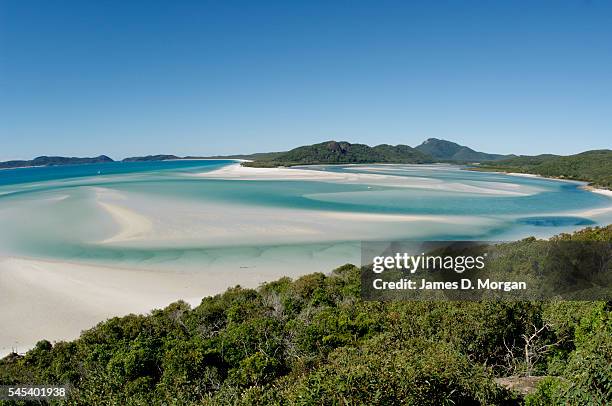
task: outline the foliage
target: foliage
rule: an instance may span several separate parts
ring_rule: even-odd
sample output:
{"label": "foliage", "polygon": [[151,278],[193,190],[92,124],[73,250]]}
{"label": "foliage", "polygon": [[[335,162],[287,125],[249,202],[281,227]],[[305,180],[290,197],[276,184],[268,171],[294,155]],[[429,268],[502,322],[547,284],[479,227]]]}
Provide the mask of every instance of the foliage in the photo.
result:
{"label": "foliage", "polygon": [[112,159],[105,155],[102,155],[92,158],[60,157],[56,156],[42,156],[35,158],[32,160],[19,160],[0,162],[0,169],[25,167],[40,166],[54,166],[67,165],[84,164],[99,163],[114,162]]}
{"label": "foliage", "polygon": [[299,147],[286,152],[260,156],[252,162],[246,162],[242,164],[248,166],[263,167],[286,166],[317,164],[343,164],[366,163],[424,163],[433,162],[431,157],[417,150],[406,145],[393,146],[384,144],[373,147],[362,144],[352,144],[345,142],[330,141],[317,144]]}
{"label": "foliage", "polygon": [[536,156],[525,156],[515,157],[486,164],[475,169],[482,170],[537,174],[542,176],[577,180],[589,182],[596,186],[608,188],[612,188],[612,150],[594,150],[568,156],[542,155]]}
{"label": "foliage", "polygon": [[415,148],[416,149],[438,160],[456,161],[465,162],[476,162],[497,160],[505,158],[505,156],[497,154],[491,154],[475,151],[471,148],[448,141],[434,138],[430,138]]}

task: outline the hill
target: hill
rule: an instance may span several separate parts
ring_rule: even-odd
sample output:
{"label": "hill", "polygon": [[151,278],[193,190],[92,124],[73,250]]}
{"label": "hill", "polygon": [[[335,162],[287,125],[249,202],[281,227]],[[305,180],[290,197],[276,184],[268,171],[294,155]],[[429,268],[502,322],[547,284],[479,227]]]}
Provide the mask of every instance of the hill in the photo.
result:
{"label": "hill", "polygon": [[267,154],[258,157],[252,162],[245,163],[246,166],[269,167],[320,164],[344,164],[367,163],[428,163],[433,161],[429,156],[406,145],[393,146],[384,144],[373,147],[363,144],[353,144],[346,142],[328,141],[322,143],[299,147],[286,152]]}
{"label": "hill", "polygon": [[146,155],[148,156],[129,157],[122,160],[122,162],[136,162],[155,161],[174,160],[179,159],[183,159],[179,157],[174,155]]}
{"label": "hill", "polygon": [[585,181],[590,183],[594,186],[612,188],[612,150],[593,150],[577,154],[568,156],[545,155],[531,156],[520,156],[481,165],[472,169],[487,171],[495,171],[525,173],[535,174],[547,177]]}
{"label": "hill", "polygon": [[17,160],[2,162],[0,162],[0,168],[6,169],[11,168],[42,166],[59,166],[64,165],[87,164],[95,163],[114,162],[112,159],[104,155],[99,155],[101,156],[90,158],[67,157],[51,156],[41,156],[31,160]]}
{"label": "hill", "polygon": [[485,153],[476,151],[470,148],[450,141],[433,138],[429,138],[421,144],[414,148],[438,160],[448,161],[471,162],[491,161],[506,158],[507,156],[496,154]]}

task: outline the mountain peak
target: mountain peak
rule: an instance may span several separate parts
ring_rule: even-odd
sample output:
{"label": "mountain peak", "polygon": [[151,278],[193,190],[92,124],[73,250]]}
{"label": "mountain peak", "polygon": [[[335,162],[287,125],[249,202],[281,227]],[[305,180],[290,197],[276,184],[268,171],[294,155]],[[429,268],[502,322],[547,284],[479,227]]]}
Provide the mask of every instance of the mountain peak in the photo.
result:
{"label": "mountain peak", "polygon": [[476,151],[466,146],[463,146],[454,142],[435,138],[429,138],[415,148],[433,157],[440,160],[467,161],[487,161],[500,159],[504,157],[503,155],[485,153]]}

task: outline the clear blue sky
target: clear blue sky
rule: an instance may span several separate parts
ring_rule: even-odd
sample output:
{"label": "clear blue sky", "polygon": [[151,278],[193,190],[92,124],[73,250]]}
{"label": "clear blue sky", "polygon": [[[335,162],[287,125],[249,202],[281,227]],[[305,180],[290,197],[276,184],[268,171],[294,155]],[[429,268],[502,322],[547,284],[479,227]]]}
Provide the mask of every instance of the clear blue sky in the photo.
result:
{"label": "clear blue sky", "polygon": [[612,3],[608,1],[425,1],[421,2],[299,1],[62,1],[0,0],[0,159],[29,158],[43,154],[89,156],[105,153],[115,158],[152,153],[219,154],[280,150],[331,139],[366,143],[417,144],[430,137],[450,139],[486,152],[532,154],[548,152],[568,154],[590,149],[611,147],[612,131]]}

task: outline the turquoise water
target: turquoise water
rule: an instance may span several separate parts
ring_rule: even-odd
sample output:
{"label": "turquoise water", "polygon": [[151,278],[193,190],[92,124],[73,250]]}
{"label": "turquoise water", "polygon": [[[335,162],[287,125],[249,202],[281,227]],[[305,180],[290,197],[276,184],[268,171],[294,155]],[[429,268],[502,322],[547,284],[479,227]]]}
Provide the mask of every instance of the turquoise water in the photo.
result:
{"label": "turquoise water", "polygon": [[0,170],[0,186],[55,180],[96,176],[100,177],[108,175],[115,175],[146,172],[185,171],[193,171],[197,169],[218,167],[234,161],[224,160],[211,161],[201,160],[177,160],[175,161],[126,162],[116,162],[95,164],[73,165],[42,167],[17,168],[8,170]]}
{"label": "turquoise water", "polygon": [[[466,171],[458,167],[438,165],[430,166],[323,166],[310,169],[343,174],[386,175],[384,180],[360,178],[346,182],[301,180],[230,180],[199,177],[194,174],[209,172],[235,162],[227,160],[213,161],[180,161],[117,163],[17,169],[0,171],[0,251],[10,254],[34,257],[148,266],[205,266],[235,257],[244,263],[259,261],[279,262],[289,256],[294,259],[327,262],[354,262],[358,257],[359,241],[373,238],[484,239],[520,238],[530,235],[547,236],[591,225],[609,223],[612,201],[609,197],[582,190],[579,183]],[[118,221],[99,206],[98,190],[113,194],[111,203],[139,213],[161,229],[171,229],[174,237],[161,240],[138,240],[108,244],[99,242],[119,233]],[[474,222],[438,224],[424,220],[415,228],[388,221],[364,221],[316,220],[319,215],[331,213],[423,216],[450,216],[475,219]],[[285,221],[293,228],[308,229],[303,240],[273,233],[257,221],[256,211],[240,218],[240,207],[276,213],[266,224],[280,227]],[[237,213],[228,224],[214,227],[201,217],[217,210],[220,216],[231,209]],[[235,231],[235,237],[225,242],[211,235],[211,228],[220,235]],[[257,233],[259,227],[267,234],[265,239],[241,237]],[[182,228],[190,230],[197,237],[181,238]],[[178,220],[186,212],[196,220],[182,223]],[[300,216],[305,217],[298,227],[290,222],[300,220]],[[311,238],[308,233],[316,235],[320,228],[321,237]],[[400,186],[415,181],[410,187]],[[336,223],[340,231],[334,234]]]}

